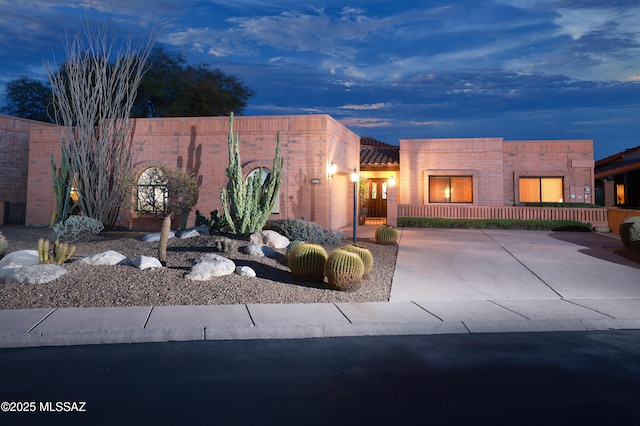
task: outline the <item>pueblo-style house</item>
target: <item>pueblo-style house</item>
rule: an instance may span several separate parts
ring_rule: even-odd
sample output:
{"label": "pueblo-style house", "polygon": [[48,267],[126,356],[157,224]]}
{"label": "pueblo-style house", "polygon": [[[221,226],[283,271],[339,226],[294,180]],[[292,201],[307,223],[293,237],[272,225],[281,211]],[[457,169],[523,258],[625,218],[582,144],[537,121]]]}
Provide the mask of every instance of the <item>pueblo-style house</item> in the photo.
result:
{"label": "pueblo-style house", "polygon": [[[400,139],[397,146],[357,135],[329,115],[295,115],[290,116],[235,116],[234,131],[240,135],[240,150],[244,176],[270,168],[274,156],[277,132],[281,132],[281,156],[284,162],[282,185],[272,218],[301,218],[316,222],[331,230],[349,226],[354,215],[354,191],[357,196],[358,214],[366,213],[365,222],[397,224],[397,217],[412,216],[486,218],[575,219],[596,224],[606,224],[606,209],[556,209],[525,207],[528,202],[560,202],[593,203],[594,157],[592,140],[506,140],[499,138]],[[194,208],[206,215],[215,209],[221,210],[219,192],[227,183],[229,117],[191,117],[135,119],[132,140],[132,151],[135,174],[133,181],[142,191],[148,184],[149,171],[161,164],[189,168],[200,182],[198,203]],[[65,128],[0,114],[0,224],[48,225],[55,206],[50,158],[60,165],[61,142]],[[158,228],[157,215],[133,198],[122,209],[118,225],[128,229]],[[191,213],[188,224],[193,225],[195,215]],[[354,171],[360,181],[351,182]]]}

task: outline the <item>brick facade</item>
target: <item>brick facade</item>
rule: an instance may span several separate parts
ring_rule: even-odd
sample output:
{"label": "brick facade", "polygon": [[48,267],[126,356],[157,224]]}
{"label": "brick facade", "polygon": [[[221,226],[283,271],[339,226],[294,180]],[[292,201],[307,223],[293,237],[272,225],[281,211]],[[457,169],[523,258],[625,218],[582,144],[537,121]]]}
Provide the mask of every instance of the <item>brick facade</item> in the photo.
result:
{"label": "brick facade", "polygon": [[518,181],[519,177],[563,177],[564,202],[591,202],[590,191],[593,184],[593,141],[589,140],[517,141],[506,141],[501,138],[459,138],[455,139],[422,139],[400,140],[399,204],[429,204],[428,189],[428,176],[472,176],[473,190],[473,205],[482,206],[510,206],[519,204]]}
{"label": "brick facade", "polygon": [[25,203],[27,199],[28,176],[29,132],[33,127],[53,127],[45,123],[3,115],[0,115],[0,182],[3,182],[0,186],[0,225],[5,223],[4,211],[5,203]]}
{"label": "brick facade", "polygon": [[[259,167],[271,167],[276,145],[277,131],[281,132],[281,154],[284,164],[279,213],[272,215],[273,219],[296,217],[315,221],[332,230],[348,225],[337,220],[341,217],[349,217],[350,213],[348,199],[331,199],[332,188],[341,179],[327,179],[327,165],[336,163],[338,176],[347,176],[359,163],[360,138],[328,115],[235,117],[234,132],[240,134],[240,151],[244,175]],[[138,119],[134,121],[133,156],[136,176],[150,166],[164,164],[191,169],[198,177],[200,184],[199,201],[195,207],[205,215],[215,209],[222,211],[219,192],[227,183],[229,117],[199,117],[195,118],[168,118]],[[48,223],[55,206],[49,157],[52,152],[57,162],[60,162],[60,141],[64,134],[63,128],[35,129],[31,133],[31,149],[29,157],[29,178],[27,224],[40,225]],[[159,227],[158,223],[146,214],[137,212],[132,208],[125,208],[121,213],[123,218],[122,225],[131,228],[148,228]],[[192,213],[188,224],[192,225],[195,217]],[[344,214],[336,215],[332,212],[343,210]],[[135,205],[135,200],[129,200],[129,205]]]}

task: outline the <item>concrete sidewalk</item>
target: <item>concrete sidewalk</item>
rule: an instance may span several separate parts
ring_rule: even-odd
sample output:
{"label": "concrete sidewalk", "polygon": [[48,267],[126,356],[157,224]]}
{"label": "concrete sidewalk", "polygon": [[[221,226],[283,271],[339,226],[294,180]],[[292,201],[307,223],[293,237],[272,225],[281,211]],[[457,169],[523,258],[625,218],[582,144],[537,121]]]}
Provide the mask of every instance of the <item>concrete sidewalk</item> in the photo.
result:
{"label": "concrete sidewalk", "polygon": [[[332,337],[344,336],[587,330],[640,329],[640,266],[611,252],[622,243],[613,237],[594,233],[558,233],[527,231],[404,229],[402,233],[390,302],[360,303],[210,305],[206,306],[168,306],[0,310],[0,347],[7,347],[206,340]],[[370,229],[364,228],[358,232],[358,238],[367,238]]]}

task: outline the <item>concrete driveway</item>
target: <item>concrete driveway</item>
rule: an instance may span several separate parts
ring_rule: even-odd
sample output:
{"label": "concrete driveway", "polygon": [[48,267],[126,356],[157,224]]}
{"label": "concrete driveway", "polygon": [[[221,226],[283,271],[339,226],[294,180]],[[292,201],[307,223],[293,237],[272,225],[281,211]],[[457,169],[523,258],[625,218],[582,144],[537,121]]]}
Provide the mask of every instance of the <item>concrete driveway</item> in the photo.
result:
{"label": "concrete driveway", "polygon": [[594,233],[530,231],[403,228],[401,236],[396,269],[392,287],[390,301],[449,300],[539,299],[640,298],[640,265],[625,259],[613,253],[613,249],[621,247],[620,240],[608,235]]}

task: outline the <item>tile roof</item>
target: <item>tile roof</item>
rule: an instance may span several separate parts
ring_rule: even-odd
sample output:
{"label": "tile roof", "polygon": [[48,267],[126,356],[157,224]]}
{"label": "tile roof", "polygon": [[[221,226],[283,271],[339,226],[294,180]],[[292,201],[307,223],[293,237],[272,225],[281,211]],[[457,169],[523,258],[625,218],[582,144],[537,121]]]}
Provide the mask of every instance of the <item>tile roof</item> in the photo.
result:
{"label": "tile roof", "polygon": [[399,165],[399,146],[395,146],[390,144],[385,143],[369,137],[361,137],[360,161],[360,165],[388,166],[386,165]]}

